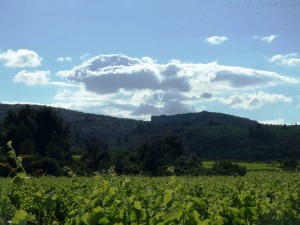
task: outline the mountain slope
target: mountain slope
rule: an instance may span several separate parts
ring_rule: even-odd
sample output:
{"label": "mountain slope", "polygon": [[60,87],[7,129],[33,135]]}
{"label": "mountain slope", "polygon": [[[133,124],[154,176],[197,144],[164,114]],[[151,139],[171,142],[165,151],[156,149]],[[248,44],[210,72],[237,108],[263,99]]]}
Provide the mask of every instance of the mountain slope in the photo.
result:
{"label": "mountain slope", "polygon": [[247,128],[250,126],[254,126],[258,123],[257,122],[249,119],[225,114],[221,113],[215,113],[204,111],[203,112],[195,113],[191,113],[181,114],[170,116],[152,116],[151,121],[152,123],[157,124],[162,124],[166,125],[170,124],[193,125],[216,125],[231,126],[238,127]]}
{"label": "mountain slope", "polygon": [[[84,147],[86,141],[91,138],[94,137],[98,138],[106,142],[110,146],[115,146],[120,137],[127,136],[128,132],[138,126],[142,122],[130,119],[124,119],[108,116],[91,114],[60,108],[53,108],[54,111],[69,125],[71,132],[74,144],[75,145],[80,147]],[[4,104],[0,104],[0,122],[2,122],[5,116],[7,110],[11,109],[13,110],[17,110],[25,106],[20,104],[12,105]],[[43,106],[31,105],[31,108],[37,109]]]}
{"label": "mountain slope", "polygon": [[[300,159],[300,126],[284,126],[262,125],[255,121],[235,116],[219,113],[204,112],[183,114],[171,116],[153,116],[150,121],[140,121],[129,119],[125,119],[79,112],[60,108],[53,108],[63,119],[69,125],[71,132],[73,145],[84,150],[86,142],[91,138],[94,137],[100,142],[106,143],[110,149],[119,149],[136,150],[138,145],[147,140],[151,140],[161,138],[168,134],[172,133],[177,135],[183,140],[184,146],[187,152],[194,152],[204,159],[230,159],[253,160],[260,160],[292,158]],[[3,120],[5,113],[8,109],[18,110],[23,105],[8,105],[0,104],[0,122]],[[38,108],[42,106],[32,106],[32,108]]]}

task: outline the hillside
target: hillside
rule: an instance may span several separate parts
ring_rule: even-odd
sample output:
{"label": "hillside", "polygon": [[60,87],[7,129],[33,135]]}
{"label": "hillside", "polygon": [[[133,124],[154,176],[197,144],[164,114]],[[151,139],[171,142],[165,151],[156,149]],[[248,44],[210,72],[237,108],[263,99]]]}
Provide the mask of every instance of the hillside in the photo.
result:
{"label": "hillside", "polygon": [[170,116],[164,116],[166,115],[158,116],[152,116],[151,119],[151,123],[156,124],[170,125],[174,124],[181,125],[197,125],[201,126],[206,125],[215,125],[232,126],[236,127],[247,128],[250,126],[254,126],[258,123],[257,122],[249,119],[225,114],[221,113],[215,113],[204,111],[197,113],[191,113],[181,114]]}
{"label": "hillside", "polygon": [[[153,116],[150,121],[140,121],[129,119],[125,119],[79,112],[60,108],[53,108],[70,127],[73,145],[80,148],[84,149],[86,141],[93,137],[102,142],[106,143],[109,149],[129,150],[131,151],[136,149],[138,145],[146,140],[151,140],[161,138],[167,134],[174,133],[183,140],[184,146],[186,152],[195,152],[200,157],[204,159],[230,159],[253,160],[268,160],[290,158],[300,158],[300,126],[284,126],[262,125],[255,121],[235,116],[219,113],[204,112],[183,114],[171,116]],[[23,105],[10,105],[0,104],[0,121],[2,121],[7,110],[10,109],[17,110]],[[37,108],[41,106],[31,106]]]}
{"label": "hillside", "polygon": [[[106,141],[109,146],[115,146],[117,141],[122,137],[126,137],[130,131],[138,126],[142,122],[130,119],[124,119],[101,115],[86,113],[60,108],[53,108],[56,113],[69,125],[73,139],[75,145],[83,147],[88,139],[92,137],[96,137]],[[24,106],[19,104],[13,105],[4,104],[0,104],[0,122],[2,122],[5,116],[6,111],[10,109],[17,110]],[[31,108],[39,108],[42,106],[32,105]]]}

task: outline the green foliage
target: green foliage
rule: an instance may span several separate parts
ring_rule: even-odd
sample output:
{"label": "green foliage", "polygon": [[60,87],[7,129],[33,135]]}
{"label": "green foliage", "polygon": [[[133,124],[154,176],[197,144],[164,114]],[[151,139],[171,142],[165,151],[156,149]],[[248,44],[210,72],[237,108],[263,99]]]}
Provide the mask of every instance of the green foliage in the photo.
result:
{"label": "green foliage", "polygon": [[106,153],[107,149],[107,146],[105,142],[99,140],[94,137],[91,137],[86,143],[86,154],[84,154],[83,158],[87,161],[87,165],[91,170],[95,171],[99,169],[99,164],[102,159],[105,158],[105,162],[110,161],[110,155]]}
{"label": "green foliage", "polygon": [[5,177],[7,177],[13,169],[13,167],[8,163],[0,163],[0,176]]}
{"label": "green foliage", "polygon": [[151,141],[146,141],[139,146],[138,151],[139,158],[142,163],[143,171],[151,175],[162,175],[167,170],[162,169],[169,164],[171,164],[184,152],[182,140],[178,136],[171,134],[159,139],[155,139]]}
{"label": "green foliage", "polygon": [[12,225],[25,225],[27,224],[27,220],[28,214],[26,211],[22,210],[17,210],[15,213],[15,214],[11,222]]}
{"label": "green foliage", "polygon": [[14,140],[14,145],[17,154],[27,154],[51,157],[59,160],[64,163],[69,162],[71,157],[69,151],[70,147],[69,134],[69,129],[59,116],[49,107],[41,107],[38,109],[33,109],[28,105],[14,111],[9,109],[4,119],[3,128],[5,131],[4,141]]}
{"label": "green foliage", "polygon": [[241,166],[240,166],[237,164],[232,163],[230,162],[223,161],[219,162],[215,162],[212,167],[211,172],[212,174],[223,175],[229,175],[242,176],[246,175],[247,171],[245,167]]}
{"label": "green foliage", "polygon": [[22,173],[26,174],[26,172],[22,164],[22,158],[21,156],[17,156],[17,155],[12,145],[12,140],[11,140],[7,142],[7,147],[9,150],[7,154],[9,158],[13,160],[13,161],[16,166],[10,173],[14,172],[18,170],[21,170]]}
{"label": "green foliage", "polygon": [[288,160],[284,160],[283,163],[282,167],[285,169],[291,170],[295,170],[297,168],[298,164],[297,160],[291,159],[286,159]]}
{"label": "green foliage", "polygon": [[[3,122],[0,126],[0,141],[3,147],[8,140],[14,140],[15,153],[19,155],[30,155],[33,161],[44,157],[54,158],[62,167],[67,166],[83,174],[92,174],[92,172],[106,170],[113,166],[118,174],[138,174],[142,171],[150,175],[165,175],[167,166],[175,166],[175,174],[182,175],[195,175],[208,174],[201,164],[202,159],[216,161],[222,160],[251,162],[256,161],[265,162],[286,159],[300,160],[300,126],[272,126],[259,124],[254,121],[223,114],[206,112],[173,116],[154,117],[152,122],[133,121],[82,113],[61,109],[37,106],[8,106],[14,110],[8,110]],[[0,163],[8,163],[15,168],[12,160],[6,157],[6,149],[0,149]],[[81,159],[79,163],[75,162],[71,155],[78,155]],[[34,173],[30,164],[26,168],[30,174]],[[198,159],[194,158],[189,159],[190,155],[196,155]]]}
{"label": "green foliage", "polygon": [[47,157],[44,157],[39,160],[34,162],[33,164],[33,168],[38,171],[44,171],[45,174],[57,176],[62,175],[62,170],[59,165],[59,164],[55,159]]}
{"label": "green foliage", "polygon": [[[204,176],[191,178],[173,176],[169,178],[162,177],[158,178],[144,177],[117,177],[113,173],[89,178],[85,177],[62,178],[46,177],[30,179],[30,185],[11,184],[9,179],[0,179],[1,184],[0,209],[0,218],[4,218],[4,225],[9,219],[15,224],[54,224],[77,225],[104,224],[148,224],[152,225],[163,224],[200,224],[215,225],[270,224],[274,225],[279,224],[291,225],[300,224],[300,207],[299,203],[300,195],[299,189],[300,183],[300,173],[272,172],[253,172],[243,177],[223,176]],[[3,209],[10,209],[4,212]]]}

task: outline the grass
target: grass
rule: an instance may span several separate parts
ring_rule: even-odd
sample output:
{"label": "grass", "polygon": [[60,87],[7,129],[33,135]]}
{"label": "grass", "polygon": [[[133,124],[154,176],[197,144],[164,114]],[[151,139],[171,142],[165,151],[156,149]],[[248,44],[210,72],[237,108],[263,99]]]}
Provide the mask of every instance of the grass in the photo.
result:
{"label": "grass", "polygon": [[[279,163],[269,163],[271,164],[265,163],[253,163],[239,162],[238,165],[246,167],[247,170],[250,171],[280,171],[281,169],[281,167]],[[203,161],[203,166],[206,168],[212,168],[214,162],[212,161]]]}

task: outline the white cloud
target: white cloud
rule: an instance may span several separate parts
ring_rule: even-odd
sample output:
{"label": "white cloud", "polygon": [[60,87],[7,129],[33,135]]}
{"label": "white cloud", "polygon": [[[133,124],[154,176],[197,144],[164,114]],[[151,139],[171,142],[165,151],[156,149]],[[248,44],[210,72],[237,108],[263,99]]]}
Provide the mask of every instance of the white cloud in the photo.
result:
{"label": "white cloud", "polygon": [[273,43],[273,40],[276,40],[274,39],[278,37],[278,35],[269,35],[271,36],[266,36],[261,38],[262,41],[268,43],[269,45],[272,41]]}
{"label": "white cloud", "polygon": [[45,105],[47,104],[36,103],[38,102],[23,101],[1,101],[1,104],[15,105],[16,104],[31,105]]}
{"label": "white cloud", "polygon": [[228,105],[232,108],[247,109],[256,109],[260,108],[266,104],[275,104],[281,102],[287,103],[291,103],[293,101],[291,97],[289,97],[279,94],[272,94],[266,93],[259,91],[261,92],[251,94],[247,93],[236,94],[231,96],[228,98],[219,98],[215,100],[217,100],[224,104]]}
{"label": "white cloud", "polygon": [[64,71],[60,71],[56,74],[60,77],[65,78],[71,81],[84,84],[87,90],[101,94],[117,93],[121,90],[154,90],[167,92],[174,91],[181,93],[218,92],[222,92],[234,89],[263,87],[273,85],[280,83],[299,83],[296,79],[291,78],[280,75],[274,72],[258,70],[248,68],[220,65],[215,62],[206,64],[182,63],[179,61],[173,60],[166,64],[158,64],[153,59],[145,58],[133,58],[123,55],[100,55],[86,61],[70,70]]}
{"label": "white cloud", "polygon": [[16,74],[13,80],[16,83],[24,83],[27,85],[52,85],[62,87],[79,87],[79,84],[72,83],[68,82],[55,81],[51,81],[50,78],[51,74],[49,70],[45,71],[30,71],[22,70]]}
{"label": "white cloud", "polygon": [[289,66],[300,67],[300,55],[299,57],[297,53],[289,53],[291,54],[280,55],[282,54],[275,55],[268,60],[270,62],[275,63],[279,65],[285,65]]}
{"label": "white cloud", "polygon": [[72,60],[72,58],[70,57],[61,57],[57,58],[57,61],[60,62],[65,62],[66,61],[71,62]]}
{"label": "white cloud", "polygon": [[[57,93],[55,97],[57,106],[81,110],[90,107],[97,109],[97,113],[122,117],[140,118],[144,119],[149,117],[149,115],[169,114],[174,114],[199,111],[203,110],[203,102],[210,102],[217,101],[227,105],[233,108],[252,109],[261,107],[265,104],[274,103],[277,101],[289,102],[290,98],[279,95],[268,94],[260,92],[256,94],[245,94],[244,92],[255,90],[259,88],[285,83],[295,84],[299,82],[295,79],[287,77],[271,71],[265,71],[239,67],[221,65],[215,62],[205,64],[195,63],[183,63],[177,60],[172,60],[165,64],[160,64],[150,58],[133,58],[123,55],[100,55],[90,59],[75,67],[69,70],[64,71],[60,71],[56,74],[61,78],[65,79],[73,85],[79,85],[80,89],[64,89]],[[214,96],[230,95],[232,92],[241,94],[226,99]]]}
{"label": "white cloud", "polygon": [[118,117],[130,118],[131,117],[138,118],[138,116],[132,116],[131,113],[135,110],[139,103],[133,101],[132,94],[129,97],[127,93],[101,95],[89,91],[85,89],[84,85],[81,84],[78,90],[70,89],[63,89],[58,92],[54,97],[55,103],[51,104],[51,106],[67,108],[68,109],[79,110],[84,111],[84,109],[88,108],[96,113],[104,115],[108,115]]}
{"label": "white cloud", "polygon": [[18,72],[14,78],[13,81],[17,83],[24,83],[27,85],[39,85],[37,84],[43,85],[48,84],[50,81],[50,71],[36,71],[30,72],[25,70],[21,70],[23,71]]}
{"label": "white cloud", "polygon": [[67,82],[53,81],[52,80],[49,84],[57,86],[66,87],[79,87],[79,85],[77,84],[75,84]]}
{"label": "white cloud", "polygon": [[257,121],[262,124],[275,125],[282,125],[286,124],[286,119],[282,118],[278,118],[278,119],[269,120]]}
{"label": "white cloud", "polygon": [[80,56],[81,61],[85,61],[91,58],[91,57],[89,53],[86,53]]}
{"label": "white cloud", "polygon": [[279,35],[273,35],[261,37],[256,35],[256,36],[253,37],[253,39],[256,39],[254,40],[259,39],[260,39],[260,40],[269,44],[273,42],[278,36]]}
{"label": "white cloud", "polygon": [[9,67],[16,67],[20,68],[31,67],[36,67],[41,65],[42,58],[35,52],[30,50],[24,49],[20,49],[16,51],[8,49],[7,52],[3,53],[0,54],[0,60],[5,62],[4,65],[4,66]]}
{"label": "white cloud", "polygon": [[206,42],[213,45],[217,45],[221,44],[227,40],[229,39],[225,36],[212,36],[207,38],[206,37]]}

